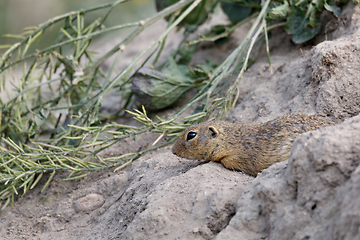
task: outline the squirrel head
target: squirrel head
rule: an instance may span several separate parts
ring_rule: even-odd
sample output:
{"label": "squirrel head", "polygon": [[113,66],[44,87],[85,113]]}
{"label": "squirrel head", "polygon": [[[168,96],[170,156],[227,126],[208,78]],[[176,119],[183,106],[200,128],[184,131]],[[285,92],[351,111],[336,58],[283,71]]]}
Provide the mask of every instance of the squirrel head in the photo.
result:
{"label": "squirrel head", "polygon": [[180,157],[186,158],[194,160],[199,160],[201,159],[208,160],[209,155],[211,155],[214,144],[216,144],[216,140],[220,133],[218,128],[216,122],[205,122],[199,124],[188,127],[175,142],[172,148],[172,153]]}

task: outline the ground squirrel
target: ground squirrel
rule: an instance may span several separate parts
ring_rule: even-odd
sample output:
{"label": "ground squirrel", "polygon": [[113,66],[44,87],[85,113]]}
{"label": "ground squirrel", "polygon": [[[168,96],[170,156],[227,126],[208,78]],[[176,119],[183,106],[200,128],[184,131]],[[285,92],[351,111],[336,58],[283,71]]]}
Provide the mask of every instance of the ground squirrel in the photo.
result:
{"label": "ground squirrel", "polygon": [[334,123],[318,116],[301,114],[289,114],[282,117],[266,122],[236,123],[230,123],[222,121],[215,121],[205,122],[188,127],[177,140],[172,148],[172,153],[178,156],[195,160],[203,160],[221,162],[227,169],[238,170],[253,176],[277,162],[286,160],[290,155],[293,140],[300,134],[305,132],[334,124]]}

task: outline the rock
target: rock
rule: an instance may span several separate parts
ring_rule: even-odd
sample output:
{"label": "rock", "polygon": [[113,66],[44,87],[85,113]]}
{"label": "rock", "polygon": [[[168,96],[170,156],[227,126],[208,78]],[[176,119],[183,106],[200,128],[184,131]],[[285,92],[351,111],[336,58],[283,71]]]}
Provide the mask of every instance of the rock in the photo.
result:
{"label": "rock", "polygon": [[360,113],[360,85],[358,84],[359,80],[360,72],[359,64],[360,60],[360,54],[348,54],[352,52],[360,52],[360,46],[358,41],[354,41],[351,39],[339,39],[334,41],[326,41],[319,44],[312,49],[311,63],[312,73],[312,80],[318,84],[315,92],[317,96],[315,103],[317,112],[322,113],[329,116],[333,116],[338,119],[345,119],[356,115]]}
{"label": "rock", "polygon": [[135,235],[140,239],[144,239],[149,237],[153,239],[176,239],[179,235],[186,239],[211,239],[226,226],[235,213],[237,200],[239,195],[246,184],[253,178],[239,172],[229,171],[219,164],[215,163],[208,163],[189,170],[185,173],[168,179],[158,184],[147,197],[147,204],[145,208],[135,216],[134,220],[130,223],[125,231],[120,236],[119,238],[128,239]]}
{"label": "rock", "polygon": [[[181,235],[186,239],[209,239],[217,235],[228,223],[235,213],[238,197],[244,188],[253,178],[242,173],[228,170],[218,163],[205,163],[201,161],[181,160],[174,155],[169,150],[155,155],[152,157],[133,162],[129,175],[129,184],[122,195],[97,219],[96,224],[92,226],[91,233],[102,233],[102,238],[115,239],[174,239]],[[94,234],[86,233],[83,238],[92,238]]]}
{"label": "rock", "polygon": [[74,208],[76,212],[87,212],[92,211],[100,207],[104,204],[105,200],[104,199],[101,195],[97,194],[90,194],[86,196],[79,199],[74,202]]}

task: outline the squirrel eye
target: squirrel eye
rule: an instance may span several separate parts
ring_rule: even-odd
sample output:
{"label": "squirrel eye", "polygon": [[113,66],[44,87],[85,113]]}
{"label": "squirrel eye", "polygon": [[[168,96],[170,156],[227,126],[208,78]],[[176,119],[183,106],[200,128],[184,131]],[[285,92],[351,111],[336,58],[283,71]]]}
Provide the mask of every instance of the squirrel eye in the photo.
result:
{"label": "squirrel eye", "polygon": [[194,137],[198,134],[194,132],[189,132],[187,135],[186,140],[188,141],[194,138],[196,138]]}

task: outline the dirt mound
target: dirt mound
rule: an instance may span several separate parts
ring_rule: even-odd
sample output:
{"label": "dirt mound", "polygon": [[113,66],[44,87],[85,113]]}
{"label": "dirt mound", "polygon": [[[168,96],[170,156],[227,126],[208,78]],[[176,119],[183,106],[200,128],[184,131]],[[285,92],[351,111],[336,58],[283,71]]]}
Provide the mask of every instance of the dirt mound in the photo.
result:
{"label": "dirt mound", "polygon": [[[241,173],[227,170],[221,164],[187,160],[182,160],[171,154],[170,146],[145,155],[126,168],[115,173],[111,170],[91,174],[84,179],[71,182],[57,182],[61,175],[55,177],[46,192],[40,193],[41,185],[14,203],[14,207],[9,207],[0,213],[0,235],[2,239],[262,239],[360,239],[360,206],[359,202],[360,160],[360,115],[360,74],[360,7],[349,4],[337,25],[337,30],[331,33],[333,39],[317,43],[311,50],[305,44],[302,51],[290,42],[290,38],[283,33],[272,37],[272,69],[267,65],[266,56],[248,70],[240,84],[240,98],[235,110],[226,118],[231,121],[267,120],[292,112],[322,115],[336,121],[337,125],[300,135],[294,142],[290,159],[272,166],[254,178]],[[120,155],[126,146],[117,145],[108,151]],[[148,137],[143,144],[150,142]]]}

